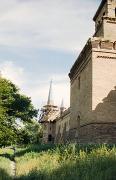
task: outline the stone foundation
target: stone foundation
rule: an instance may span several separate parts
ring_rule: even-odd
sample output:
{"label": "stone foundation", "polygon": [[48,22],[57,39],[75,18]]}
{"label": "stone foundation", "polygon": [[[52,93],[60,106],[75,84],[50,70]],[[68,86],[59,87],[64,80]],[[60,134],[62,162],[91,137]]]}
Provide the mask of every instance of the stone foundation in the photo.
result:
{"label": "stone foundation", "polygon": [[89,124],[81,127],[80,130],[79,135],[79,139],[80,143],[116,143],[116,123],[97,123],[95,124]]}
{"label": "stone foundation", "polygon": [[91,123],[93,124],[89,124],[82,126],[81,125],[79,132],[76,128],[74,129],[68,131],[70,132],[65,132],[61,135],[60,133],[56,138],[55,143],[65,143],[69,142],[76,143],[88,143],[86,144],[93,143],[103,143],[116,144],[116,123]]}

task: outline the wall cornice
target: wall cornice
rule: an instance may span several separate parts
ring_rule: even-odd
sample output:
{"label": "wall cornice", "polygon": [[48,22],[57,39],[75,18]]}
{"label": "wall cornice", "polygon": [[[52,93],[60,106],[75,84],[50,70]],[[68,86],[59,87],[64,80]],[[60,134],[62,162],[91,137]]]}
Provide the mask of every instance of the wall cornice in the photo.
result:
{"label": "wall cornice", "polygon": [[91,40],[89,39],[83,49],[75,62],[70,71],[69,76],[71,80],[74,76],[75,74],[75,73],[82,63],[82,62],[86,60],[88,55],[92,48],[91,44]]}
{"label": "wall cornice", "polygon": [[88,58],[88,56],[92,51],[97,50],[101,51],[105,50],[110,51],[114,51],[115,53],[116,47],[116,41],[112,42],[114,41],[111,41],[104,39],[94,37],[90,39],[89,39],[86,44],[85,46],[78,57],[71,69],[69,75],[70,79],[73,80],[76,75],[77,74],[79,70],[81,65],[84,63],[86,63],[86,62]]}
{"label": "wall cornice", "polygon": [[97,18],[104,5],[107,1],[106,0],[102,0],[102,1],[93,19],[95,22]]}

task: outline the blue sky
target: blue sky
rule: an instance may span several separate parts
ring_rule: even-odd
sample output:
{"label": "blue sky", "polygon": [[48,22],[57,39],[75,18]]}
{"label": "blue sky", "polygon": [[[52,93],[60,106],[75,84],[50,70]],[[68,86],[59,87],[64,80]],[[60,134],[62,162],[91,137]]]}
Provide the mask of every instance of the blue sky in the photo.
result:
{"label": "blue sky", "polygon": [[94,23],[92,19],[100,2],[100,0],[32,0],[0,0],[1,5],[0,8],[0,68],[2,72],[3,76],[11,80],[19,86],[22,92],[31,97],[33,102],[36,107],[40,107],[46,103],[47,99],[49,84],[50,80],[53,79],[54,84],[53,88],[54,92],[54,98],[55,104],[60,105],[62,98],[64,98],[65,106],[69,107],[69,97],[70,91],[68,74],[70,69],[87,40],[94,32]]}

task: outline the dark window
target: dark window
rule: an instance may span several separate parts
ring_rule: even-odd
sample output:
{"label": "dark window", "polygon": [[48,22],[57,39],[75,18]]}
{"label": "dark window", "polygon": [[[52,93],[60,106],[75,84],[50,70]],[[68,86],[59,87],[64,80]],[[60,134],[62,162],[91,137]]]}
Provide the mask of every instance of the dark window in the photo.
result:
{"label": "dark window", "polygon": [[77,120],[77,125],[79,129],[80,127],[80,118],[81,120],[80,115],[78,115]]}
{"label": "dark window", "polygon": [[115,9],[115,18],[116,16],[116,7]]}
{"label": "dark window", "polygon": [[78,77],[78,89],[80,89],[81,84],[80,80],[81,81],[80,77]]}
{"label": "dark window", "polygon": [[52,140],[52,135],[48,135],[48,141],[51,142]]}
{"label": "dark window", "polygon": [[105,16],[105,12],[104,11],[103,16]]}

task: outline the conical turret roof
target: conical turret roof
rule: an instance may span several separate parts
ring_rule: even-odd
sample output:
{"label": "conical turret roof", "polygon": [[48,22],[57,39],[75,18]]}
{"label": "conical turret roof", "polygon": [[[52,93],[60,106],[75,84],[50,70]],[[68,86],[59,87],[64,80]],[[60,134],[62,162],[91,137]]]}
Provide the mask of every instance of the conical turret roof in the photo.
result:
{"label": "conical turret roof", "polygon": [[53,96],[52,84],[52,80],[51,79],[50,85],[48,97],[47,105],[54,105]]}

